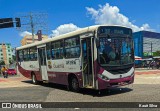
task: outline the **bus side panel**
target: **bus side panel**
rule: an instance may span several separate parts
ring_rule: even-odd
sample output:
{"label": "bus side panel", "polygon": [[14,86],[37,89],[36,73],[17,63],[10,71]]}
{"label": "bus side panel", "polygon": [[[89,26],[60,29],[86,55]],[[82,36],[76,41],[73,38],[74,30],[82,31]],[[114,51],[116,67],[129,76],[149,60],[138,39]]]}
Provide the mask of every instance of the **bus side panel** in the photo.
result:
{"label": "bus side panel", "polygon": [[80,63],[80,58],[74,58],[70,59],[66,59],[52,60],[48,60],[47,63],[47,67],[49,82],[61,84],[68,85],[68,75],[71,74],[75,74],[79,82],[80,86],[82,86],[82,74],[80,69],[81,61]]}
{"label": "bus side panel", "polygon": [[83,87],[82,74],[81,72],[72,73],[68,72],[54,72],[48,71],[49,78],[49,82],[54,83],[63,84],[64,85],[68,85],[69,83],[68,82],[68,78],[69,74],[74,74],[77,78],[79,82],[79,86],[82,87]]}
{"label": "bus side panel", "polygon": [[40,71],[32,71],[35,73],[36,77],[36,78],[38,81],[42,81],[42,76]]}
{"label": "bus side panel", "polygon": [[[101,87],[101,86],[98,85],[100,84],[98,78],[98,74],[100,74],[104,71],[103,70],[99,65],[96,59],[94,62],[94,73],[95,71],[94,80],[99,82],[97,83],[97,85],[95,81],[95,88],[97,89]],[[102,82],[102,84],[103,84],[103,83]]]}
{"label": "bus side panel", "polygon": [[36,76],[36,78],[39,82],[40,81],[42,80],[41,73],[40,73],[38,61],[28,61],[24,62],[19,62],[18,65],[18,69],[21,74],[26,77],[31,79],[31,74],[33,71]]}
{"label": "bus side panel", "polygon": [[50,71],[46,72],[48,73],[48,81],[51,83],[57,83],[58,82],[56,78],[56,74],[54,72]]}
{"label": "bus side panel", "polygon": [[23,68],[22,68],[21,64],[23,63],[21,62],[22,63],[18,63],[17,68],[18,66],[18,71],[25,77],[31,79],[31,76],[30,71],[28,71]]}
{"label": "bus side panel", "polygon": [[79,87],[82,88],[83,88],[83,81],[82,72],[79,72],[74,74],[76,75],[79,82]]}
{"label": "bus side panel", "polygon": [[58,72],[48,71],[48,74],[49,82],[54,83],[62,84],[67,85],[68,83],[67,77],[67,73],[65,72]]}
{"label": "bus side panel", "polygon": [[107,84],[107,82],[102,80],[98,78],[98,74],[102,74],[104,70],[105,69],[101,68],[97,61],[98,60],[94,61],[94,71],[96,72],[95,75],[95,80],[99,83],[96,85],[96,89],[106,89],[107,87],[108,82]]}

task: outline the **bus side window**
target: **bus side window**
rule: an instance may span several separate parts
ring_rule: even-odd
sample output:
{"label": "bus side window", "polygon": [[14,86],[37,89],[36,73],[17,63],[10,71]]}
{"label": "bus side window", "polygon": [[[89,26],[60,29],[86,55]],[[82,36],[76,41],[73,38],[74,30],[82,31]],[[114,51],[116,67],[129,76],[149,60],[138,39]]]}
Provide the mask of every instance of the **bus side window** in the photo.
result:
{"label": "bus side window", "polygon": [[64,48],[65,53],[65,57],[68,58],[76,58],[80,56],[80,43],[79,36],[76,36],[65,40],[65,50]]}
{"label": "bus side window", "polygon": [[64,41],[62,40],[60,41],[59,54],[59,58],[62,59],[63,59],[64,53],[63,49]]}
{"label": "bus side window", "polygon": [[29,59],[29,49],[25,49],[23,50],[24,52],[23,60],[25,61],[28,61]]}
{"label": "bus side window", "polygon": [[60,55],[58,51],[56,51],[56,58],[59,58]]}
{"label": "bus side window", "polygon": [[34,58],[34,60],[37,60],[37,48],[35,46]]}
{"label": "bus side window", "polygon": [[33,59],[33,49],[31,47],[29,50],[29,57],[32,62]]}
{"label": "bus side window", "polygon": [[47,59],[50,60],[51,58],[51,43],[47,43],[46,46]]}
{"label": "bus side window", "polygon": [[52,42],[51,45],[51,55],[52,59],[62,59],[63,57],[63,41],[62,40],[60,41]]}
{"label": "bus side window", "polygon": [[64,57],[69,58],[70,58],[71,54],[69,53],[71,52],[70,49],[67,49],[65,50],[66,54],[65,53],[66,56]]}
{"label": "bus side window", "polygon": [[51,55],[52,59],[56,58],[55,57],[55,54],[53,49],[52,48]]}
{"label": "bus side window", "polygon": [[29,59],[32,61],[36,61],[37,59],[37,48],[36,47],[32,47],[30,48]]}
{"label": "bus side window", "polygon": [[20,50],[17,52],[18,56],[18,61],[21,62],[23,61],[23,50]]}

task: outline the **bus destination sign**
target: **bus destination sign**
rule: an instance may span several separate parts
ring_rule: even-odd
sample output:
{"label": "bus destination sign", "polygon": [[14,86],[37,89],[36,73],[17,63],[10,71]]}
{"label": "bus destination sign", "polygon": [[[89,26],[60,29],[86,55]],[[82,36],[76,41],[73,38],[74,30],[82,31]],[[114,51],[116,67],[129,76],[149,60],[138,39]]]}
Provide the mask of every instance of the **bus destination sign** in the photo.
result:
{"label": "bus destination sign", "polygon": [[128,28],[121,27],[111,26],[104,26],[103,28],[103,26],[99,28],[98,31],[98,35],[102,35],[106,34],[104,35],[109,34],[118,34],[131,35],[132,34],[132,30]]}

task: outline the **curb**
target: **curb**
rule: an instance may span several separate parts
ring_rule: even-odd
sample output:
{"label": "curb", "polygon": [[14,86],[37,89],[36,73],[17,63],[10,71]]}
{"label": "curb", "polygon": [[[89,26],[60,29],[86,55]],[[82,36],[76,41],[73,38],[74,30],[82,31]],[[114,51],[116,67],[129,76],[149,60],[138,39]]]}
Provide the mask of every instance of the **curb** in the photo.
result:
{"label": "curb", "polygon": [[160,74],[160,71],[154,70],[155,71],[151,70],[153,71],[135,71],[135,74]]}

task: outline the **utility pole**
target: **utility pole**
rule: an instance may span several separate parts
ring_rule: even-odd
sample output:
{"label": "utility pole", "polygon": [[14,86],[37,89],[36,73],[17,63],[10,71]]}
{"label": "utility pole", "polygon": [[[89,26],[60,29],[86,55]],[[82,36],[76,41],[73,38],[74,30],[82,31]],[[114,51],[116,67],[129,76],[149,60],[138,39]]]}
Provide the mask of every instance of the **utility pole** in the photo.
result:
{"label": "utility pole", "polygon": [[32,41],[34,44],[34,27],[33,21],[32,17],[33,19],[32,14],[30,11],[30,21],[32,34]]}
{"label": "utility pole", "polygon": [[25,32],[26,31],[31,33],[32,39],[32,43],[36,42],[35,41],[35,36],[36,32],[40,30],[44,32],[43,33],[44,35],[48,35],[48,15],[47,13],[39,12],[31,12],[27,13],[17,13],[16,16],[17,17],[21,19],[21,26],[22,27],[18,28],[21,32]]}

